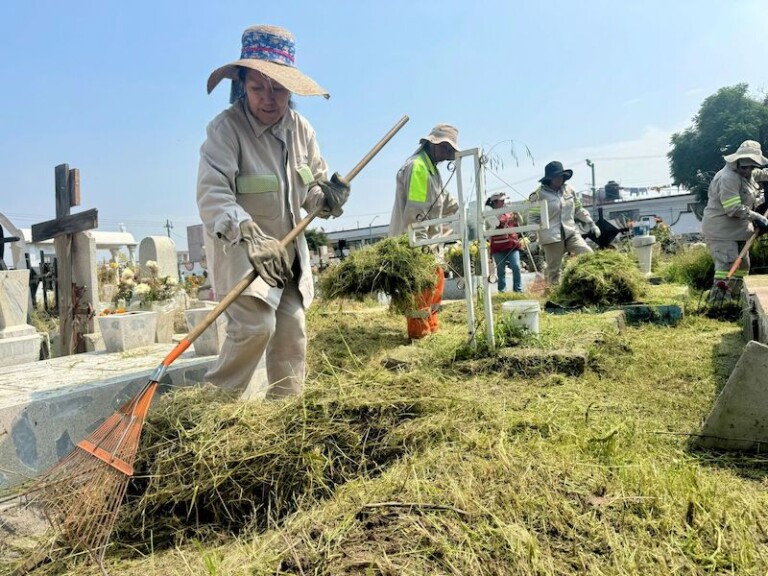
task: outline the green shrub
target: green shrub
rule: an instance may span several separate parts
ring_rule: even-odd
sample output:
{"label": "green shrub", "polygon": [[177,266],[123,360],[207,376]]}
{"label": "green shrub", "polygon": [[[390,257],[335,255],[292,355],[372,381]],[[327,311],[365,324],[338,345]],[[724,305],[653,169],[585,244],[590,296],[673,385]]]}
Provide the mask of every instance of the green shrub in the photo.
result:
{"label": "green shrub", "polygon": [[750,272],[755,274],[759,273],[764,274],[768,269],[768,238],[764,235],[758,238],[751,247],[750,254]]}
{"label": "green shrub", "polygon": [[[465,276],[463,256],[463,248],[461,244],[454,244],[449,247],[446,247],[445,254],[446,271],[451,272],[461,277]],[[470,259],[470,264],[473,275],[478,275],[481,271],[479,242],[476,240],[469,245]]]}
{"label": "green shrub", "polygon": [[705,290],[711,287],[714,277],[714,264],[709,251],[705,246],[700,245],[684,249],[672,257],[665,271],[664,276],[667,281],[687,285],[697,290]]}

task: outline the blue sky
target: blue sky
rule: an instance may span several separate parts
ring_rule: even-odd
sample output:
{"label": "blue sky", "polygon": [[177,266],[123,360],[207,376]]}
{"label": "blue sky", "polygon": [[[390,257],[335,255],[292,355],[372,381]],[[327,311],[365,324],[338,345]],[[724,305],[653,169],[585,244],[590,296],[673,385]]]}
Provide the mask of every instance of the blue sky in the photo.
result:
{"label": "blue sky", "polygon": [[[492,149],[503,166],[487,176],[488,190],[507,190],[512,199],[529,194],[547,162],[556,158],[575,170],[573,183],[577,189],[587,189],[591,175],[583,159],[594,159],[598,187],[611,178],[628,187],[670,183],[666,158],[670,135],[689,126],[703,99],[722,87],[746,81],[755,95],[768,89],[762,63],[766,6],[763,0],[650,0],[627,3],[600,0],[532,2],[306,1],[263,2],[221,1],[43,2],[28,0],[5,3],[0,25],[0,78],[0,168],[3,174],[1,211],[21,228],[54,217],[54,166],[63,162],[81,170],[81,209],[99,208],[100,230],[115,231],[122,222],[136,238],[166,233],[166,219],[173,223],[172,237],[182,249],[186,246],[186,226],[199,222],[194,196],[198,154],[208,121],[228,105],[228,86],[223,84],[208,96],[204,87],[211,70],[238,58],[241,30],[252,24],[276,24],[290,29],[297,38],[297,66],[331,92],[333,98],[297,98],[298,109],[315,126],[322,151],[332,169],[345,173],[405,113],[412,119],[354,182],[352,196],[341,219],[317,223],[328,230],[388,223],[397,169],[434,124],[445,121],[458,126],[460,147]],[[514,141],[520,162],[516,166],[509,141]]]}

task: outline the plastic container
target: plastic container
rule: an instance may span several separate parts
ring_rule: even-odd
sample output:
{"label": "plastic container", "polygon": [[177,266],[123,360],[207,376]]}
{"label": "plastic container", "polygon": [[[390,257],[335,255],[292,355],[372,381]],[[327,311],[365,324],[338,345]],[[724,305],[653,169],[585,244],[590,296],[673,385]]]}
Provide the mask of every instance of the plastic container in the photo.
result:
{"label": "plastic container", "polygon": [[513,300],[502,303],[502,312],[511,318],[512,324],[527,328],[531,332],[535,334],[539,334],[539,325],[540,305],[538,301],[534,300]]}
{"label": "plastic container", "polygon": [[645,236],[649,235],[650,229],[650,225],[646,223],[638,223],[633,226],[633,236]]}

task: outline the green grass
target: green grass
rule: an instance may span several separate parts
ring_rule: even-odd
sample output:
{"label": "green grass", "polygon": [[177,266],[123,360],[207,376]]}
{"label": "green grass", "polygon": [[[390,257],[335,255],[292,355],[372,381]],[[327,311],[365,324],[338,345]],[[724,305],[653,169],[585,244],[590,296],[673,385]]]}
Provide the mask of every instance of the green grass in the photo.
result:
{"label": "green grass", "polygon": [[[407,344],[404,318],[366,306],[317,306],[310,311],[309,388],[335,399],[376,397],[377,403],[394,404],[415,393],[441,407],[393,426],[389,439],[401,455],[372,474],[353,477],[319,498],[303,497],[289,513],[233,535],[221,531],[195,537],[181,536],[172,547],[139,552],[127,546],[115,545],[106,558],[109,573],[142,576],[210,574],[243,575],[303,574],[418,575],[428,574],[569,575],[765,574],[768,570],[768,466],[758,457],[714,455],[687,451],[688,434],[696,432],[744,347],[738,325],[690,315],[675,327],[644,325],[617,333],[613,314],[541,315],[541,334],[522,345],[542,348],[585,349],[590,355],[590,369],[580,377],[546,373],[526,379],[486,370],[469,375],[450,355],[467,337],[463,303],[452,303],[441,313],[442,333],[407,347],[415,362],[397,372],[382,368],[382,360]],[[98,575],[91,564],[72,560],[43,568],[40,574]],[[426,435],[430,441],[411,444],[407,439]]]}

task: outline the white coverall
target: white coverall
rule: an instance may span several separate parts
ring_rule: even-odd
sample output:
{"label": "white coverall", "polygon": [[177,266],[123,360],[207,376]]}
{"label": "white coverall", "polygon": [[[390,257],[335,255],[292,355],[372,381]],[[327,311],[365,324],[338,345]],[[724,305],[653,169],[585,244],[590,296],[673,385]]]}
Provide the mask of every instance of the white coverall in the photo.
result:
{"label": "white coverall", "polygon": [[[265,234],[281,239],[301,220],[300,208],[310,211],[323,204],[324,196],[316,181],[327,178],[327,165],[320,153],[313,128],[306,119],[291,109],[272,127],[265,126],[252,115],[244,100],[239,100],[212,120],[207,129],[207,138],[201,148],[197,189],[197,203],[204,226],[206,250],[215,296],[219,300],[253,269],[245,249],[238,245],[240,238],[239,223],[252,219]],[[282,289],[270,287],[258,277],[225,312],[227,320],[226,338],[216,364],[206,375],[206,379],[216,385],[238,394],[245,391],[262,356],[266,353],[266,365],[270,387],[268,398],[299,394],[302,389],[305,371],[306,339],[305,311],[315,296],[305,236],[301,234],[287,249],[295,277]]]}
{"label": "white coverall", "polygon": [[[726,278],[746,241],[754,232],[753,220],[759,215],[753,210],[759,203],[762,191],[757,182],[768,181],[768,170],[755,168],[750,178],[741,177],[736,168],[737,162],[729,162],[713,178],[709,187],[707,204],[702,217],[702,232],[715,264],[715,288]],[[734,278],[740,279],[748,274],[750,266],[749,254],[745,254],[739,269],[734,274]],[[732,296],[739,296],[741,283],[732,285]],[[710,292],[710,298],[715,299],[724,295],[717,289]]]}
{"label": "white coverall", "polygon": [[[575,221],[578,220],[591,226],[595,225],[588,211],[582,206],[573,189],[569,185],[564,183],[559,190],[554,190],[544,183],[529,196],[531,202],[547,201],[549,228],[538,233],[538,241],[544,252],[546,260],[546,271],[547,281],[551,284],[556,284],[560,281],[562,259],[565,252],[576,254],[593,252],[582,237]],[[529,222],[537,225],[540,221],[540,208],[536,206],[529,211]]]}

